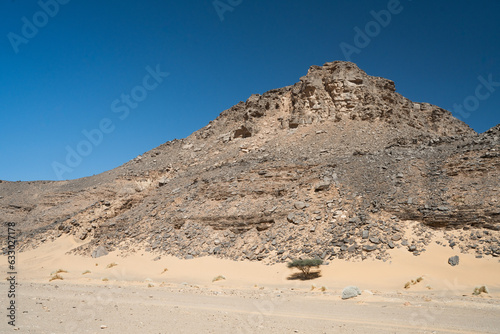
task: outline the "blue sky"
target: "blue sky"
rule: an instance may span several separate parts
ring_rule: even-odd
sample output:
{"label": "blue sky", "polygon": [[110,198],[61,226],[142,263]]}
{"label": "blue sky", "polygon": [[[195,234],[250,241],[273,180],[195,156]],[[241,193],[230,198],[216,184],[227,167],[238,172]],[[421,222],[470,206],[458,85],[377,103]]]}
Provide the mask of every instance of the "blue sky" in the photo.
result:
{"label": "blue sky", "polygon": [[[183,1],[75,0],[0,1],[0,179],[13,181],[71,179],[97,174],[115,167],[169,140],[185,137],[202,127],[224,110],[256,93],[292,84],[305,74],[310,66],[336,60],[351,60],[369,74],[394,80],[399,93],[417,102],[429,102],[449,110],[480,133],[500,123],[500,1],[413,1],[407,0],[313,1],[187,0]],[[81,159],[67,155],[73,150]]]}

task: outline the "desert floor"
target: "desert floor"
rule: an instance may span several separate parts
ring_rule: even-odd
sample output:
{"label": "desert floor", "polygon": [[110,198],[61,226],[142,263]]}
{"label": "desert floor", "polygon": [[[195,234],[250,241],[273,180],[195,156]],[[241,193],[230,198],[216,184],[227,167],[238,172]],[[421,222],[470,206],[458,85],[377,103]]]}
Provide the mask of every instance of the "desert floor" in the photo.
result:
{"label": "desert floor", "polygon": [[[391,261],[368,260],[355,262],[335,260],[321,267],[321,277],[305,281],[288,279],[293,272],[284,265],[267,265],[257,262],[238,262],[207,257],[187,260],[167,256],[155,261],[156,255],[140,252],[124,257],[114,252],[96,259],[64,254],[81,243],[67,236],[33,250],[17,254],[16,327],[8,325],[6,315],[8,282],[1,281],[0,333],[16,332],[33,333],[500,333],[500,261],[495,258],[476,258],[471,254],[460,254],[455,250],[435,244],[428,247],[426,252],[416,257],[402,248],[393,250]],[[349,285],[356,285],[363,291],[359,297],[341,300],[342,289]],[[472,290],[478,285],[487,285],[490,293],[473,296]],[[447,263],[448,257],[460,255],[460,265],[453,267]],[[0,272],[7,274],[7,258],[1,257]],[[421,281],[404,290],[405,283],[423,277]],[[49,281],[60,268],[60,279]],[[226,279],[213,281],[220,274]]]}

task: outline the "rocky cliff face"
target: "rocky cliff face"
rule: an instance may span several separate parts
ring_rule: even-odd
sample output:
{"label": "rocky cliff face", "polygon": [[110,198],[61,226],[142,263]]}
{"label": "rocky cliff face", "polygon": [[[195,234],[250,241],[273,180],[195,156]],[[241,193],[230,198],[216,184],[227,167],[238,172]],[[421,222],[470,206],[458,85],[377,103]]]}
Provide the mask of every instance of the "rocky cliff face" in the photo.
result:
{"label": "rocky cliff face", "polygon": [[[393,81],[368,75],[351,62],[335,62],[313,67],[294,85],[255,95],[225,111],[214,121],[185,139],[166,143],[113,170],[93,177],[61,182],[0,182],[0,210],[3,221],[16,221],[22,232],[20,243],[25,249],[68,233],[88,242],[76,251],[88,255],[98,246],[127,253],[139,249],[191,258],[208,255],[275,262],[297,257],[346,258],[387,257],[387,249],[404,246],[416,254],[424,250],[436,229],[455,230],[462,234],[461,239],[449,239],[463,250],[475,252],[479,255],[500,255],[499,154],[499,125],[480,136],[444,109],[425,103],[415,103],[398,94]],[[410,237],[403,232],[411,226],[414,230]]]}

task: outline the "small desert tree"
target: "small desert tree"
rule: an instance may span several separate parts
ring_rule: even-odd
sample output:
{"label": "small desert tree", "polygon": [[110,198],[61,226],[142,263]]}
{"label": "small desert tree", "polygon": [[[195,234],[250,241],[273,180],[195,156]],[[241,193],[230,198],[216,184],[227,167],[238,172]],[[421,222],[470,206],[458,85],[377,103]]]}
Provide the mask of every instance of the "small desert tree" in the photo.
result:
{"label": "small desert tree", "polygon": [[323,264],[323,260],[319,259],[295,259],[287,264],[288,269],[289,268],[297,268],[302,271],[304,279],[308,279],[310,276],[310,269],[314,267],[318,268],[319,266]]}

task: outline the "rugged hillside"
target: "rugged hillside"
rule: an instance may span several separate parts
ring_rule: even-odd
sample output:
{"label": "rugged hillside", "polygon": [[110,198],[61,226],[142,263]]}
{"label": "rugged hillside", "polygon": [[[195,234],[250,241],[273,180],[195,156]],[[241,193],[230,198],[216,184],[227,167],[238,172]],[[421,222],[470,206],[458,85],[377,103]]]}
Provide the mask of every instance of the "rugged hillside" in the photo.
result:
{"label": "rugged hillside", "polygon": [[[184,139],[166,143],[113,170],[93,177],[61,182],[0,182],[0,211],[2,220],[17,222],[21,232],[20,243],[24,249],[69,233],[89,242],[76,251],[90,255],[99,245],[109,250],[120,249],[125,254],[140,248],[159,254],[173,254],[187,258],[208,255],[275,262],[301,256],[360,258],[371,256],[383,259],[388,248],[405,247],[418,255],[432,239],[433,228],[460,230],[461,238],[450,240],[450,245],[482,255],[500,255],[500,205],[498,201],[500,161],[499,125],[484,134],[476,133],[444,109],[425,103],[415,103],[398,94],[393,81],[368,75],[351,62],[335,62],[313,67],[294,85],[255,95],[225,111],[215,121]],[[404,234],[410,225],[414,234]]]}

